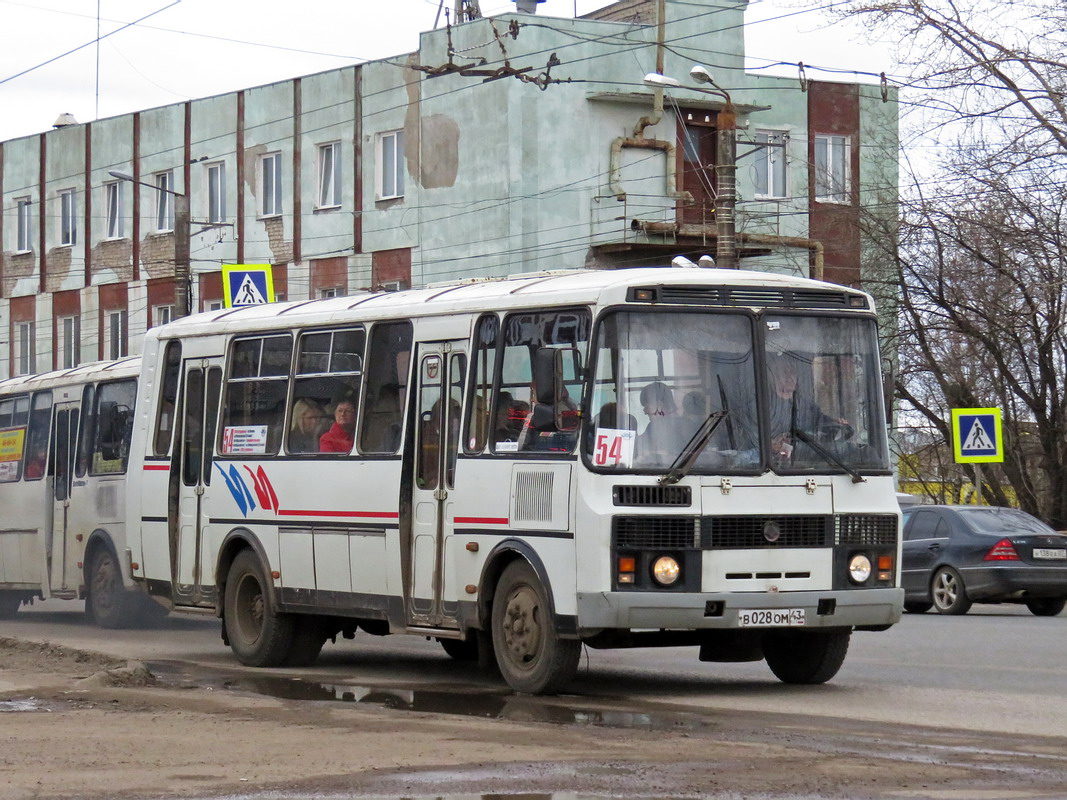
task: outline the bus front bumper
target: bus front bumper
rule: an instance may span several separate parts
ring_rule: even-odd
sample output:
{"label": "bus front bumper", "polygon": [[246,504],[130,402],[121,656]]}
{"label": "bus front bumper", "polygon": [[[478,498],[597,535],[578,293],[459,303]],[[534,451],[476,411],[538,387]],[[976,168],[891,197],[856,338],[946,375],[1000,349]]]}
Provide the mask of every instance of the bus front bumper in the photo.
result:
{"label": "bus front bumper", "polygon": [[[577,599],[577,624],[580,631],[603,629],[673,629],[678,630],[733,629],[744,627],[848,628],[889,626],[900,620],[904,595],[900,588],[833,591],[725,593],[579,592]],[[803,614],[754,614],[750,612],[793,612],[799,609]]]}

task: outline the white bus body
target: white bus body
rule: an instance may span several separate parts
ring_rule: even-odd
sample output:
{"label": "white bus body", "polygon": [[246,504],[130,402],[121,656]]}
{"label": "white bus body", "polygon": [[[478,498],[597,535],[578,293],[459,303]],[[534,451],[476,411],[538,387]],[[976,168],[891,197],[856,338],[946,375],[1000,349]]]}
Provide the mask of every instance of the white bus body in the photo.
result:
{"label": "white bus body", "polygon": [[[766,659],[777,676],[792,683],[823,682],[838,671],[853,629],[880,630],[900,620],[899,515],[888,458],[875,318],[870,296],[839,286],[763,273],[696,269],[634,269],[557,273],[211,312],[149,330],[132,443],[129,502],[134,578],[177,607],[214,609],[239,660],[252,665],[307,664],[336,633],[414,633],[436,637],[454,658],[495,658],[510,686],[526,692],[558,691],[575,673],[580,648],[693,644],[704,661]],[[790,393],[776,395],[770,368],[781,361],[792,375]],[[787,424],[785,439],[769,429]]]}
{"label": "white bus body", "polygon": [[145,593],[132,581],[125,538],[126,472],[133,406],[141,359],[129,358],[118,361],[93,363],[66,370],[0,380],[0,616],[9,616],[35,598],[86,599],[86,611],[103,627],[125,626],[135,617]]}

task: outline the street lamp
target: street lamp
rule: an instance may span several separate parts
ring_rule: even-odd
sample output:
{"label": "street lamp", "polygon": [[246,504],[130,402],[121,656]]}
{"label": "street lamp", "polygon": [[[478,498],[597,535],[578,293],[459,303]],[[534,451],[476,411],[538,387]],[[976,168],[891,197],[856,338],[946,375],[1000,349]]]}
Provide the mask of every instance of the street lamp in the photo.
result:
{"label": "street lamp", "polygon": [[175,286],[174,303],[175,307],[174,318],[188,316],[190,312],[190,220],[189,199],[187,195],[150,183],[138,180],[132,176],[116,170],[110,170],[108,174],[114,178],[147,187],[159,192],[174,196],[174,270]]}
{"label": "street lamp", "polygon": [[644,84],[656,89],[671,88],[684,88],[721,97],[725,103],[717,115],[716,132],[716,161],[715,168],[717,189],[715,200],[716,244],[715,262],[717,267],[733,269],[737,268],[735,209],[736,205],[736,115],[729,93],[717,85],[706,67],[696,64],[689,70],[692,81],[709,85],[715,88],[685,87],[677,80],[658,73],[650,73],[644,77]]}

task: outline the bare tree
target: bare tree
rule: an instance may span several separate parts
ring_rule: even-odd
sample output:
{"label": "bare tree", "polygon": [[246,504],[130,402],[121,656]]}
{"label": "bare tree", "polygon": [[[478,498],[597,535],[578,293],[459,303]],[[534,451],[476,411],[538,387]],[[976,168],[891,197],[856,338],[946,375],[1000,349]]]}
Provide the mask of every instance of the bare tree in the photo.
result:
{"label": "bare tree", "polygon": [[909,117],[912,143],[936,144],[936,158],[916,158],[905,148],[908,185],[902,193],[899,250],[900,271],[897,393],[903,407],[902,419],[919,420],[940,436],[942,448],[950,444],[949,418],[951,408],[997,406],[1004,409],[1006,460],[996,480],[985,483],[985,499],[996,504],[1016,504],[1061,528],[1067,528],[1067,297],[1067,61],[1067,8],[1047,2],[960,7],[946,0],[873,3],[859,0],[845,11],[883,33],[895,30],[902,48],[902,62],[912,73],[904,95],[915,111]]}

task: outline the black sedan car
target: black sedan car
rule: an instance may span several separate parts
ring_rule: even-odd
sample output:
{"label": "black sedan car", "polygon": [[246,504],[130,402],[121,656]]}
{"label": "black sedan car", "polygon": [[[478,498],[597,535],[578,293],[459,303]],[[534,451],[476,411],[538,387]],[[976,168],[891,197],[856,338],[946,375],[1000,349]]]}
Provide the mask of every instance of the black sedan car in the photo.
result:
{"label": "black sedan car", "polygon": [[902,559],[902,584],[905,591],[905,611],[921,613],[933,608],[944,614],[965,614],[974,603],[1024,603],[1034,615],[1043,616],[1059,615],[1067,602],[1067,538],[1032,516],[1017,509],[981,506],[915,506],[904,509],[904,535]]}

